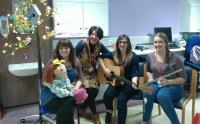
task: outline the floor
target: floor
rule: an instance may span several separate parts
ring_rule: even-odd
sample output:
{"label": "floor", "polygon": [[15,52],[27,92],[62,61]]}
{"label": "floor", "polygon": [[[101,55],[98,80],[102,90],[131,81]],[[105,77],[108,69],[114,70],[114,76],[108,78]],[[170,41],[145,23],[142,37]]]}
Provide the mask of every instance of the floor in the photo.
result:
{"label": "floor", "polygon": [[[16,107],[18,108],[7,109],[3,118],[3,119],[0,120],[0,124],[18,124],[21,117],[28,115],[37,114],[38,112],[38,106],[36,105],[28,105],[30,106]],[[135,101],[131,100],[128,104],[128,112],[127,117],[126,124],[139,124],[141,123],[142,113],[143,109],[142,108],[141,101]],[[162,110],[162,113],[159,117],[158,114],[158,108],[156,104],[155,103],[152,116],[152,124],[170,124],[170,123],[164,112]],[[101,119],[102,124],[104,124],[105,114],[105,108],[103,104],[98,104],[100,105],[97,105],[98,110],[100,113],[100,121]],[[191,101],[188,106],[186,108],[186,124],[191,124]],[[200,112],[200,93],[198,93],[197,96],[196,103],[196,107],[195,112]],[[81,117],[80,119],[80,123],[83,124],[92,124],[92,122]],[[176,110],[180,119],[181,119],[181,112],[180,110]],[[77,124],[77,118],[75,121],[76,123]],[[27,122],[26,124],[28,124]]]}

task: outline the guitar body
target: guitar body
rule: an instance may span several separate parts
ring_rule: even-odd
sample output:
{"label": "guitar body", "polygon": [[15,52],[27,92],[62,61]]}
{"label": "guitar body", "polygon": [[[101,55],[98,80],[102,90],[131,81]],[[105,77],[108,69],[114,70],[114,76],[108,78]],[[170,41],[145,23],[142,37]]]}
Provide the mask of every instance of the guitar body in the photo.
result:
{"label": "guitar body", "polygon": [[[114,86],[115,86],[120,82],[118,81],[123,81],[125,83],[132,84],[132,81],[128,80],[127,79],[123,77],[124,73],[124,68],[123,68],[120,66],[115,66],[114,62],[113,61],[113,60],[105,58],[104,57],[104,61],[103,59],[105,65],[111,72],[111,80],[108,80],[105,75],[102,68],[101,69],[100,65],[97,71],[97,77],[99,82],[102,83],[110,83]],[[153,90],[147,86],[145,85],[140,85],[135,89],[139,89],[148,93],[148,94],[152,94]]]}
{"label": "guitar body", "polygon": [[[107,58],[103,58],[105,59],[103,60],[105,65],[109,70],[113,72],[117,75],[119,76],[123,76],[124,74],[124,69],[120,66],[115,66],[115,62],[114,64],[113,60]],[[106,79],[106,77],[102,68],[99,66],[97,72],[97,77],[99,82],[102,83],[111,83],[114,87],[116,84],[116,79],[114,79],[110,80]]]}

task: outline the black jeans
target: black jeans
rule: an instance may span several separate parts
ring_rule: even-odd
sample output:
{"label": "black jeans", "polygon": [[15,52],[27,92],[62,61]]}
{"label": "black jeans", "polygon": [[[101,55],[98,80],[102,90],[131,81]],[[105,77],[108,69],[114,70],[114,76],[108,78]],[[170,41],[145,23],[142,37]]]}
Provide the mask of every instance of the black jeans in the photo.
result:
{"label": "black jeans", "polygon": [[80,105],[80,108],[85,109],[88,107],[89,107],[93,115],[96,114],[97,114],[96,108],[95,99],[99,91],[99,89],[97,88],[86,88],[86,89],[88,96],[88,97],[83,104]]}
{"label": "black jeans", "polygon": [[73,120],[74,111],[75,101],[73,97],[59,98],[58,97],[48,102],[45,106],[50,112],[55,113],[56,113],[57,117],[56,115],[56,124],[74,124],[74,118]]}

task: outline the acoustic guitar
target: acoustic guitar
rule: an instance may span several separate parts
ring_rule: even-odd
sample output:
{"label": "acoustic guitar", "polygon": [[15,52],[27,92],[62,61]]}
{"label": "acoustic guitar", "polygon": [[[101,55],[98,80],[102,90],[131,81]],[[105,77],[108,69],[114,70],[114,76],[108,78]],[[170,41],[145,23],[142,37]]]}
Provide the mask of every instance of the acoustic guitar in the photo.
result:
{"label": "acoustic guitar", "polygon": [[[118,85],[116,84],[122,84],[123,86],[123,83],[127,83],[132,84],[132,81],[129,80],[121,76],[124,75],[124,68],[120,66],[115,66],[114,62],[113,61],[113,60],[105,58],[104,57],[104,61],[103,59],[105,65],[111,72],[111,76],[109,77],[105,76],[105,75],[102,68],[100,67],[98,68],[97,73],[97,77],[100,83],[110,83],[114,86]],[[145,85],[140,85],[138,86],[139,85],[135,86],[138,87],[135,89],[139,89],[148,93],[148,94],[152,94],[153,90],[147,86]]]}

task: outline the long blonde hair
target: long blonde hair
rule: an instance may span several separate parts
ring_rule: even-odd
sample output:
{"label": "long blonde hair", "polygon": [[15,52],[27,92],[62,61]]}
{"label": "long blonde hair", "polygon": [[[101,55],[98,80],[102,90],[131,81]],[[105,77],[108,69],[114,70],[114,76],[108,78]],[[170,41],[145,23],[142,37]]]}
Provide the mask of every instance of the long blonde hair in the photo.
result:
{"label": "long blonde hair", "polygon": [[133,54],[132,53],[132,48],[131,44],[130,39],[127,35],[123,34],[119,36],[116,42],[116,51],[114,53],[114,58],[113,56],[114,60],[114,63],[115,61],[116,65],[120,65],[121,64],[122,56],[119,48],[118,45],[120,41],[125,39],[127,42],[127,47],[126,56],[125,63],[126,65],[129,61],[130,62],[131,59]]}

